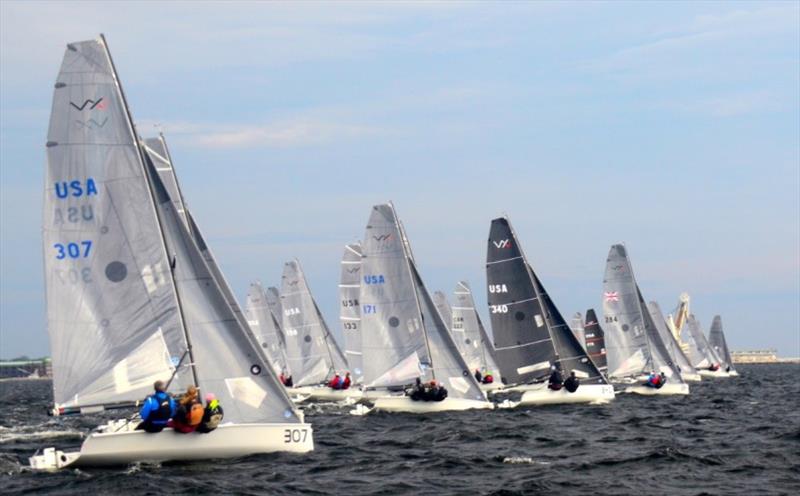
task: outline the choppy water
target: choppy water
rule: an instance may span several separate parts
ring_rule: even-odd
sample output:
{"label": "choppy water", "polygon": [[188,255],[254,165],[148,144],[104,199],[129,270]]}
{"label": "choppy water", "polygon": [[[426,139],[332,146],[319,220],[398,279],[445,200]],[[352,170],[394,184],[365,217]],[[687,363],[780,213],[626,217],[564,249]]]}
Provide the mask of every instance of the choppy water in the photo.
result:
{"label": "choppy water", "polygon": [[96,418],[53,419],[44,412],[51,399],[49,381],[0,382],[0,491],[4,494],[29,493],[72,494],[147,493],[332,494],[550,494],[800,494],[800,367],[796,365],[741,366],[739,378],[691,384],[691,396],[651,398],[620,394],[612,404],[601,406],[559,406],[418,416],[398,414],[378,414],[365,417],[349,416],[348,409],[328,405],[307,407],[307,418],[315,428],[316,451],[309,455],[276,454],[193,464],[141,464],[113,469],[68,470],[55,473],[35,473],[23,468],[28,456],[42,446],[79,447],[83,433],[98,423]]}

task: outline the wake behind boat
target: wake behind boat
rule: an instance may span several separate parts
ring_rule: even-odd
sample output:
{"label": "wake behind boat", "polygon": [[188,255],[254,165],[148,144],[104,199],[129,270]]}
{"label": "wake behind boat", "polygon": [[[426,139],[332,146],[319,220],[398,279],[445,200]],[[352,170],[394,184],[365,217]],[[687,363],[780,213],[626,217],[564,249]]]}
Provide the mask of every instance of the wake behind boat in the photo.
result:
{"label": "wake behind boat", "polygon": [[276,451],[306,452],[313,449],[313,433],[282,389],[234,301],[192,218],[178,206],[176,189],[165,183],[137,135],[103,35],[98,39],[68,44],[56,84],[48,135],[43,224],[48,323],[53,359],[54,414],[85,413],[132,407],[147,394],[154,381],[168,379],[173,392],[191,385],[216,395],[225,408],[224,423],[209,434],[178,434],[170,430],[154,433],[133,430],[137,422],[122,419],[89,434],[78,452],[65,452],[52,448],[30,458],[32,468],[44,469],[150,461],[218,458]]}

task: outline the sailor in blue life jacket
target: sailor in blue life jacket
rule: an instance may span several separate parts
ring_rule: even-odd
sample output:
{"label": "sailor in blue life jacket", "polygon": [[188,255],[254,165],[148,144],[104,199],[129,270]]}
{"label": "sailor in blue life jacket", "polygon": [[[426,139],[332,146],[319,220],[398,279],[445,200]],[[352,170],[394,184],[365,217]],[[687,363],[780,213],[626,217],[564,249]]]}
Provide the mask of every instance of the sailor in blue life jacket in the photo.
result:
{"label": "sailor in blue life jacket", "polygon": [[564,387],[568,392],[573,393],[578,389],[580,383],[576,375],[575,371],[571,371],[570,375],[564,382]]}
{"label": "sailor in blue life jacket", "polygon": [[156,433],[162,431],[176,411],[176,405],[174,399],[165,390],[165,385],[163,381],[156,381],[154,384],[154,393],[146,398],[140,412],[140,416],[142,421],[136,428],[136,430],[144,430],[147,432]]}
{"label": "sailor in blue life jacket", "polygon": [[659,375],[654,371],[649,374],[649,375],[645,384],[646,386],[656,388],[654,389],[659,389],[665,384],[666,380],[666,376],[662,371]]}
{"label": "sailor in blue life jacket", "polygon": [[548,381],[548,388],[555,391],[561,390],[563,386],[563,378],[557,366],[553,365],[551,368],[551,374]]}

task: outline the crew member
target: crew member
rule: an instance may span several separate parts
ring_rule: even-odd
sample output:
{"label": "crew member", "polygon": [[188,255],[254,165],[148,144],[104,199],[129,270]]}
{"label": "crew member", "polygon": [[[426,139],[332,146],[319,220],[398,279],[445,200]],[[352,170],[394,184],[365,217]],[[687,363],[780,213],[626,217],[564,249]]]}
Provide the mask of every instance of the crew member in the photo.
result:
{"label": "crew member", "polygon": [[293,387],[293,380],[291,375],[286,375],[285,371],[282,371],[279,377],[279,378],[281,382],[285,387],[289,388]]}
{"label": "crew member", "polygon": [[491,371],[487,371],[483,376],[483,378],[481,382],[484,384],[492,384],[494,380],[493,375]]}
{"label": "crew member", "polygon": [[181,398],[176,412],[169,424],[175,431],[183,433],[190,433],[195,431],[202,421],[204,413],[204,409],[198,398],[198,389],[193,385],[188,388],[186,393]]}
{"label": "crew member", "polygon": [[551,368],[551,374],[548,381],[548,388],[555,391],[561,390],[563,386],[563,378],[557,366],[553,365]]}
{"label": "crew member", "polygon": [[564,387],[568,392],[573,393],[578,389],[580,383],[576,375],[575,371],[571,371],[570,376],[566,379],[564,383]]}
{"label": "crew member", "polygon": [[341,378],[339,374],[335,373],[334,377],[328,382],[327,386],[332,389],[336,390],[341,389]]}
{"label": "crew member", "polygon": [[649,375],[645,384],[646,386],[655,388],[656,389],[660,389],[663,385],[665,381],[666,376],[662,373],[658,374],[654,371],[649,374]]}
{"label": "crew member", "polygon": [[480,383],[482,382],[483,377],[479,369],[476,369],[474,375],[476,380]]}
{"label": "crew member", "polygon": [[206,405],[201,423],[197,428],[197,432],[206,433],[210,432],[217,428],[217,427],[224,417],[224,413],[221,405],[212,392],[205,395]]}
{"label": "crew member", "polygon": [[351,385],[352,381],[351,380],[350,373],[346,371],[346,375],[342,384],[342,389],[345,390],[349,389]]}
{"label": "crew member", "polygon": [[136,430],[144,430],[147,432],[156,433],[162,431],[176,411],[176,405],[174,399],[165,390],[165,385],[163,381],[156,381],[154,384],[154,393],[146,398],[140,412],[141,422],[137,425]]}

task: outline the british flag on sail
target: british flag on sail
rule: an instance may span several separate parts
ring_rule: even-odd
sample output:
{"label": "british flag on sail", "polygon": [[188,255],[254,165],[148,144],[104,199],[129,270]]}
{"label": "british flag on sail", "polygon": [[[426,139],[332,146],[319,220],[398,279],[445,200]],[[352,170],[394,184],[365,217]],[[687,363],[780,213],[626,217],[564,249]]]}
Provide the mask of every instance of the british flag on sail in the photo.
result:
{"label": "british flag on sail", "polygon": [[615,292],[606,292],[604,293],[605,299],[605,301],[610,302],[618,302],[619,300],[618,292],[614,291]]}

